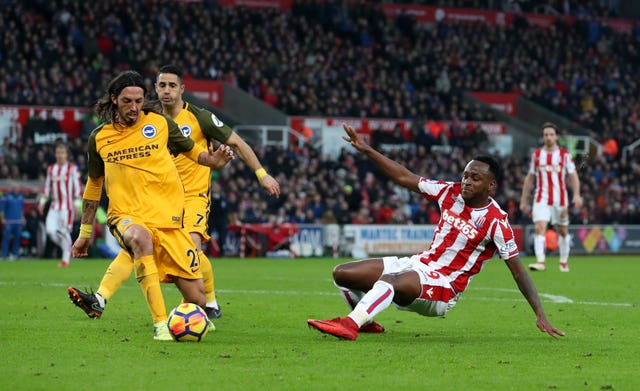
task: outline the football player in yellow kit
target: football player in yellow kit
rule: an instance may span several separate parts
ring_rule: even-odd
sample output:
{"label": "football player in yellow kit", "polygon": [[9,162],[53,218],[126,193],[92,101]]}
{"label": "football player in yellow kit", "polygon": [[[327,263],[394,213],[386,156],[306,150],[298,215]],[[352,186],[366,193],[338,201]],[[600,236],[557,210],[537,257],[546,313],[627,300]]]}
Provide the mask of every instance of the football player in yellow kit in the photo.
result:
{"label": "football player in yellow kit", "polygon": [[[147,90],[142,76],[133,70],[120,73],[110,82],[106,93],[96,104],[96,112],[105,122],[93,131],[88,142],[88,178],[84,194],[80,233],[72,248],[73,256],[80,257],[87,255],[93,223],[104,183],[109,201],[107,226],[119,243],[132,257],[136,276],[154,318],[154,339],[170,339],[166,325],[166,311],[159,282],[172,282],[178,287],[185,301],[205,307],[206,301],[198,253],[187,230],[183,228],[184,190],[179,174],[171,155],[183,154],[193,161],[211,168],[221,168],[234,157],[233,151],[225,144],[215,151],[196,144],[182,133],[176,123],[166,116],[143,107]],[[96,295],[88,295],[69,287],[69,294],[73,301],[91,316],[101,312],[105,301]]]}
{"label": "football player in yellow kit", "polygon": [[[158,74],[155,87],[164,112],[178,123],[184,135],[190,137],[198,145],[206,147],[212,144],[214,140],[224,143],[234,148],[239,157],[254,171],[260,184],[269,194],[278,197],[280,193],[279,183],[268,174],[251,148],[244,140],[210,112],[185,102],[182,97],[184,89],[182,69],[173,65],[166,65],[161,68]],[[210,202],[210,169],[194,163],[187,158],[179,155],[174,158],[174,162],[182,179],[185,189],[185,207],[184,226],[188,231],[198,251],[204,281],[207,304],[205,309],[210,319],[220,318],[221,312],[215,296],[213,270],[209,260],[202,250],[202,242],[210,239],[207,227]],[[121,251],[108,268],[96,293],[106,302],[129,276],[132,268],[132,259],[127,252]],[[104,304],[99,311],[85,311],[91,317],[100,317]]]}

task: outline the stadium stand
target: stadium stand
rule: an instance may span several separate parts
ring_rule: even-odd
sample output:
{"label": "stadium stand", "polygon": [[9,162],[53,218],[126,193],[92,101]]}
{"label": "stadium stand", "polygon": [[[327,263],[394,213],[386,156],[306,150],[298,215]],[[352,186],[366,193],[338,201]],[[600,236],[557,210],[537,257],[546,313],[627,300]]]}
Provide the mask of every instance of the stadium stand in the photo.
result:
{"label": "stadium stand", "polygon": [[[494,113],[469,104],[461,95],[469,91],[513,92],[589,129],[591,138],[618,146],[597,157],[578,156],[586,207],[572,211],[572,221],[640,223],[639,150],[628,148],[640,138],[639,57],[640,27],[628,32],[615,31],[599,21],[598,17],[616,17],[620,11],[614,4],[571,2],[560,2],[422,1],[417,4],[515,11],[504,7],[519,6],[522,12],[534,11],[578,17],[572,27],[560,19],[546,30],[521,21],[508,28],[479,23],[443,21],[433,25],[420,24],[407,15],[388,21],[376,2],[294,1],[291,11],[218,6],[215,1],[189,2],[119,1],[103,2],[81,2],[65,0],[21,2],[8,0],[0,9],[0,104],[89,107],[101,93],[107,80],[117,71],[130,68],[143,72],[150,86],[158,66],[171,62],[181,64],[191,77],[221,81],[240,88],[289,115],[450,120],[494,120]],[[328,160],[311,145],[298,150],[269,146],[259,150],[261,157],[283,186],[280,200],[267,199],[250,179],[252,174],[238,164],[220,173],[218,178],[231,201],[233,218],[244,221],[315,222],[321,221],[358,222],[367,214],[377,221],[428,223],[429,207],[414,196],[400,192],[377,176],[375,170],[359,158],[344,152],[337,161]],[[389,152],[394,158],[431,177],[452,179],[461,171],[459,166],[482,148],[473,140],[452,140],[456,150],[450,154],[429,151],[424,147],[438,142],[409,137],[403,141],[417,144],[414,153]],[[0,147],[0,178],[40,181],[53,154],[50,145],[36,143],[27,132],[20,140],[5,139]],[[525,172],[527,157],[505,156],[502,161],[511,174],[503,181],[498,199],[517,223],[528,221],[517,209],[518,192]],[[74,160],[84,168],[84,147],[81,137],[70,140]]]}

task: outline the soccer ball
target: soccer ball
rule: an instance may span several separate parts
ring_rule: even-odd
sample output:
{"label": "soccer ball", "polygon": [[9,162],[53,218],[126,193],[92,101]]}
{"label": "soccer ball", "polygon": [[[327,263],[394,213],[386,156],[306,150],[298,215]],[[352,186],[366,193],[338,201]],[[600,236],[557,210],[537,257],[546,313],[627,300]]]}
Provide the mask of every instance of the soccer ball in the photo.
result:
{"label": "soccer ball", "polygon": [[207,315],[201,307],[192,303],[182,303],[172,310],[169,315],[167,323],[170,333],[176,342],[199,342],[205,337],[209,330],[209,321]]}

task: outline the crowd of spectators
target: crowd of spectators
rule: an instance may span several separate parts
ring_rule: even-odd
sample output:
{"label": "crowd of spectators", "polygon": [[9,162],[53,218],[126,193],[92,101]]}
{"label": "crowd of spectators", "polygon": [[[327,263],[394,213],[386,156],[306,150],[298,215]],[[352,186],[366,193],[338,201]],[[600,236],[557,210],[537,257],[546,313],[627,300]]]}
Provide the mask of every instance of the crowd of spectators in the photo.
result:
{"label": "crowd of spectators", "polygon": [[[464,103],[460,94],[470,91],[516,92],[592,130],[596,140],[614,136],[622,146],[640,137],[637,127],[639,102],[639,27],[631,34],[614,31],[593,18],[615,11],[616,7],[598,2],[545,2],[546,6],[580,16],[573,27],[560,20],[548,30],[528,26],[525,18],[518,18],[512,27],[501,27],[480,23],[442,22],[435,25],[418,24],[410,15],[402,15],[390,22],[374,2],[294,0],[291,11],[219,7],[212,0],[200,3],[131,1],[81,2],[67,0],[14,2],[0,9],[0,103],[77,106],[88,107],[100,96],[105,84],[118,70],[137,69],[151,79],[160,65],[171,62],[179,64],[194,78],[221,80],[237,86],[290,115],[372,117],[419,119],[493,120],[492,113]],[[497,8],[505,5],[494,1],[428,1],[424,4]],[[526,7],[531,2],[509,2]]]}
{"label": "crowd of spectators", "polygon": [[[0,8],[0,104],[90,106],[116,72],[125,69],[139,69],[150,82],[161,64],[180,63],[190,77],[219,80],[237,86],[290,115],[375,117],[426,120],[494,120],[491,113],[464,103],[460,95],[467,91],[516,92],[587,127],[599,141],[613,138],[621,148],[640,138],[638,73],[640,29],[630,34],[616,32],[600,24],[593,16],[615,16],[616,7],[600,6],[601,2],[545,2],[562,13],[579,16],[574,29],[559,21],[549,29],[532,28],[521,18],[510,28],[474,23],[442,22],[432,26],[420,25],[406,15],[389,22],[374,2],[296,0],[291,12],[218,7],[213,0],[199,3],[131,1],[83,2],[64,0],[22,2],[15,0]],[[253,175],[238,163],[217,174],[231,204],[231,218],[247,222],[268,221],[362,223],[432,223],[438,215],[434,205],[394,187],[361,158],[344,152],[336,162],[325,158],[309,145],[298,152],[271,147],[260,151],[262,159],[281,183],[284,196],[277,200],[266,197],[256,186]],[[583,223],[640,223],[639,163],[636,153],[618,162],[620,156],[578,157],[586,208],[572,211],[573,221]],[[416,145],[415,154],[390,152],[394,159],[431,178],[456,179],[464,163],[479,149],[474,141],[455,148],[453,153],[431,152],[428,140],[406,139]],[[15,143],[4,142],[0,149],[0,178],[42,179],[46,165],[52,161],[52,148],[27,137]],[[503,161],[508,173],[496,197],[516,223],[528,223],[518,209],[519,190],[529,157],[506,156]],[[500,1],[422,1],[421,4],[486,8],[505,7]],[[71,152],[83,172],[85,151],[82,139],[70,139]],[[524,12],[532,2],[518,2]]]}
{"label": "crowd of spectators", "polygon": [[[348,152],[346,145],[336,160],[329,157],[309,144],[300,149],[292,146],[288,149],[272,146],[255,149],[260,159],[280,183],[283,196],[277,199],[270,197],[260,189],[252,172],[241,162],[232,163],[226,168],[213,174],[212,180],[222,188],[228,209],[229,222],[260,223],[270,222],[362,224],[434,224],[439,217],[437,206],[417,195],[396,186],[360,155]],[[640,224],[640,170],[636,153],[635,164],[629,164],[610,155],[592,156],[576,156],[585,206],[581,210],[571,209],[571,223],[584,224],[618,223],[625,224]],[[428,178],[457,181],[465,163],[477,154],[486,152],[486,144],[462,143],[445,150],[431,150],[417,141],[410,153],[408,149],[387,150],[386,155]],[[495,198],[509,214],[514,224],[531,224],[530,217],[522,214],[519,208],[520,191],[528,166],[528,157],[509,155],[501,158],[505,174]],[[32,155],[25,153],[17,155],[11,169],[16,174],[11,178],[44,178],[46,167],[54,160],[52,146],[27,143],[28,148],[32,148],[37,152]],[[71,159],[80,166],[80,172],[86,172],[85,147],[81,139],[70,139]],[[15,147],[5,143],[4,147],[14,151]],[[33,170],[34,174],[28,174],[26,169]]]}
{"label": "crowd of spectators", "polygon": [[524,0],[418,0],[403,2],[405,1],[388,1],[384,0],[381,2],[410,3],[431,6],[496,10],[510,12],[520,12],[535,13],[581,17],[620,17],[621,13],[620,0],[595,0],[590,1],[560,0],[546,0],[542,1]]}
{"label": "crowd of spectators", "polygon": [[[361,156],[343,151],[337,160],[323,158],[322,153],[307,145],[302,151],[284,150],[272,146],[260,151],[261,158],[280,182],[284,196],[279,199],[271,199],[261,192],[250,172],[236,163],[219,173],[216,179],[226,191],[231,219],[248,223],[273,222],[363,224],[435,224],[440,216],[436,205],[428,202],[418,195],[397,187]],[[640,170],[631,168],[605,156],[593,158],[577,158],[585,207],[581,209],[571,209],[571,222],[575,224],[600,224],[605,223],[640,224]],[[408,154],[404,151],[388,151],[387,155],[426,177],[445,180],[458,180],[466,162],[482,151],[477,148],[454,148],[452,152],[430,152],[420,145],[414,154]],[[519,208],[520,191],[529,161],[513,156],[502,159],[505,174],[495,198],[509,214],[514,224],[531,224],[530,217],[522,214]]]}

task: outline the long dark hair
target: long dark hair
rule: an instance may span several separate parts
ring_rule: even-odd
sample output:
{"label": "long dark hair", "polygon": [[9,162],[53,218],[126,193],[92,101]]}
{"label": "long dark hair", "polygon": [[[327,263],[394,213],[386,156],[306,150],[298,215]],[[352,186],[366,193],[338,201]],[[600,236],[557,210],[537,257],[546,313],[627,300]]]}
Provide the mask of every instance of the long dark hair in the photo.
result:
{"label": "long dark hair", "polygon": [[[114,78],[112,79],[107,88],[106,94],[101,97],[96,103],[94,107],[95,113],[99,116],[102,121],[109,123],[116,123],[117,109],[117,105],[110,100],[112,96],[117,98],[124,88],[133,86],[142,88],[145,96],[147,93],[147,89],[142,76],[137,71],[123,71]],[[149,111],[158,111],[154,105],[149,105],[145,104],[142,109]]]}

